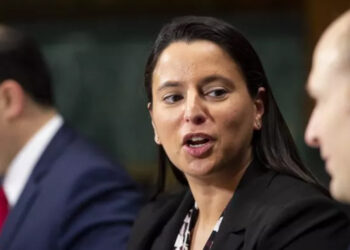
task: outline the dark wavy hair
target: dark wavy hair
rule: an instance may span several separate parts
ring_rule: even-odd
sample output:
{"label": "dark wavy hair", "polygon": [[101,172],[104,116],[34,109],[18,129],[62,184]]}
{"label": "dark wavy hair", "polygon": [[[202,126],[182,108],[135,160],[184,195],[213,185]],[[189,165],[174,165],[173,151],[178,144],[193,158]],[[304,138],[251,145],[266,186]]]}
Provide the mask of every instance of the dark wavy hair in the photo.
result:
{"label": "dark wavy hair", "polygon": [[39,104],[46,106],[54,106],[54,99],[50,73],[47,65],[37,43],[30,37],[18,30],[0,24],[0,84],[4,81],[10,79],[17,81],[25,91],[25,92],[31,96],[33,100]]}
{"label": "dark wavy hair", "polygon": [[[257,54],[252,46],[246,38],[235,28],[226,22],[210,17],[184,16],[173,20],[162,28],[154,44],[150,55],[147,61],[145,71],[145,80],[144,82],[148,100],[152,107],[152,75],[160,55],[171,43],[178,41],[192,42],[198,40],[205,40],[213,42],[227,52],[239,67],[245,79],[250,96],[254,99],[258,92],[259,87],[264,87],[266,94],[264,101],[265,110],[262,121],[262,129],[254,132],[252,143],[254,157],[258,159],[264,166],[275,171],[296,177],[306,182],[311,183],[321,188],[317,180],[305,166],[301,160],[290,132],[274,98],[261,62]],[[159,146],[159,169],[156,194],[158,194],[164,190],[165,186],[166,166],[169,164],[175,176],[180,183],[188,185],[183,173],[174,166],[169,160],[162,146]]]}

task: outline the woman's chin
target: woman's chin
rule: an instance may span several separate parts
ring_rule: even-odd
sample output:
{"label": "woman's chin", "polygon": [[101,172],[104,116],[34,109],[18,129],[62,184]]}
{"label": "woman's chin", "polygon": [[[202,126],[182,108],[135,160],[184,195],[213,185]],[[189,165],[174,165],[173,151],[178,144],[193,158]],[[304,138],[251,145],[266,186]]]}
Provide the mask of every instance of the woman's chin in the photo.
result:
{"label": "woman's chin", "polygon": [[203,163],[197,162],[196,163],[192,163],[182,169],[185,175],[191,178],[195,178],[204,179],[208,178],[214,174],[217,170],[214,164],[210,164],[207,162]]}

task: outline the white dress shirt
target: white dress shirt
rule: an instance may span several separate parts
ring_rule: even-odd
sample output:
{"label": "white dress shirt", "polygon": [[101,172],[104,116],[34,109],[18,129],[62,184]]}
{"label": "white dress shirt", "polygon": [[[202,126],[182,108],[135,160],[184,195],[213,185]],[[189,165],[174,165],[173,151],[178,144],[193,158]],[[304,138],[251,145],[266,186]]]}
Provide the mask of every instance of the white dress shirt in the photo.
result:
{"label": "white dress shirt", "polygon": [[4,179],[3,184],[4,190],[10,207],[14,206],[19,198],[34,168],[40,157],[53,137],[57,132],[63,123],[63,119],[60,115],[56,115],[46,123],[39,131],[34,134],[31,138],[17,154],[10,164]]}

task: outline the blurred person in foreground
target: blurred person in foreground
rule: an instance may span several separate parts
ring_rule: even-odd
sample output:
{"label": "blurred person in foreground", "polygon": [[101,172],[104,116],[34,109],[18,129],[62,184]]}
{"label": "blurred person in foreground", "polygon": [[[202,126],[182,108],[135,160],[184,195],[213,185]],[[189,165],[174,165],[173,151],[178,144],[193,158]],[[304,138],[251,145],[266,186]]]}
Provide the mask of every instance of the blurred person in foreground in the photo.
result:
{"label": "blurred person in foreground", "polygon": [[321,156],[325,162],[326,169],[331,178],[330,183],[330,192],[333,197],[338,200],[345,203],[350,203],[350,154],[349,150],[350,144],[350,10],[348,10],[331,24],[322,35],[315,49],[313,57],[312,67],[306,87],[309,94],[316,102],[305,133],[305,140],[308,145],[312,147],[319,148]]}
{"label": "blurred person in foreground", "polygon": [[209,17],[181,17],[164,26],[156,40],[146,65],[145,76],[145,85],[148,98],[148,105],[157,144],[160,150],[160,165],[159,193],[164,189],[166,165],[170,166],[178,180],[184,185],[184,193],[171,195],[159,195],[143,209],[134,226],[128,246],[130,250],[204,249],[221,250],[275,250],[279,249],[300,250],[320,249],[324,250],[345,249],[349,241],[349,222],[345,214],[341,212],[300,160],[294,142],[275,101],[259,58],[249,42],[232,26],[222,21]]}
{"label": "blurred person in foreground", "polygon": [[3,177],[0,192],[0,250],[20,250],[25,249],[36,250],[81,249],[125,249],[129,232],[139,205],[139,196],[133,183],[121,167],[113,164],[88,142],[83,139],[65,123],[62,117],[55,108],[50,77],[47,66],[37,45],[34,41],[17,30],[1,25],[0,30],[0,170]]}
{"label": "blurred person in foreground", "polygon": [[326,169],[331,178],[330,185],[330,193],[337,200],[350,203],[350,9],[328,26],[317,45],[314,52],[312,66],[307,85],[307,90],[311,97],[315,99],[315,106],[309,121],[305,134],[305,140],[309,146],[320,148],[320,153],[326,164]]}

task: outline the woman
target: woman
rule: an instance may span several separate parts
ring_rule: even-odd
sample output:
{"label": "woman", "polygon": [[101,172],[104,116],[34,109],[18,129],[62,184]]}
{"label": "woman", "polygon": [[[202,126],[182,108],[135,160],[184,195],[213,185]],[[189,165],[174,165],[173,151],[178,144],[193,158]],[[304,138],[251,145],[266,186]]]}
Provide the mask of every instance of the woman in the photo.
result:
{"label": "woman", "polygon": [[273,97],[260,61],[252,46],[238,31],[225,22],[209,17],[181,17],[166,25],[160,32],[146,65],[145,84],[149,102],[148,107],[152,120],[155,136],[155,142],[160,146],[160,176],[158,190],[163,191],[165,180],[165,164],[169,163],[179,181],[188,187],[184,193],[170,197],[159,196],[144,208],[135,225],[130,240],[129,249],[214,249],[260,249],[264,250],[283,249],[345,249],[348,242],[349,224],[346,217],[335,206],[302,163],[287,127]]}

